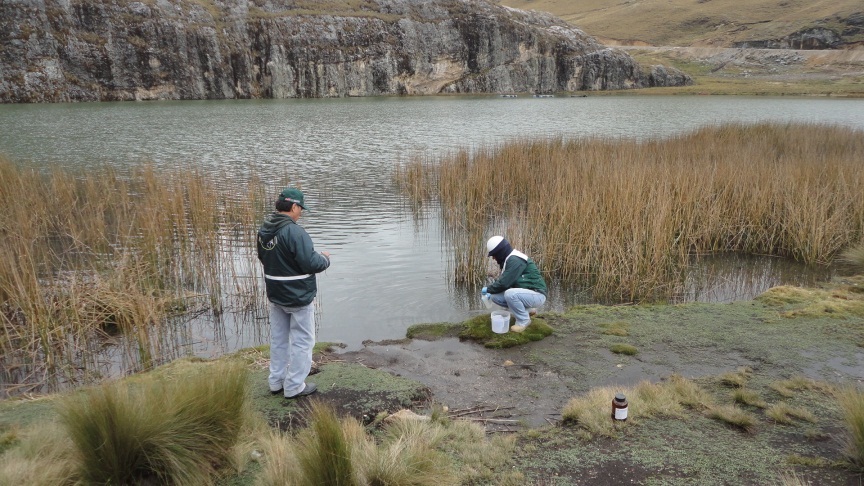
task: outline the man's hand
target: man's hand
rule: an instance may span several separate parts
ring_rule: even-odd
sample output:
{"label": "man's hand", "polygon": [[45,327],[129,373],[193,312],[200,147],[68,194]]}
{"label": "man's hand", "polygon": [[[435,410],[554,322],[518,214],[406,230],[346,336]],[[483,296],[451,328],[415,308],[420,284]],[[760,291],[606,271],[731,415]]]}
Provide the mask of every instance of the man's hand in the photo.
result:
{"label": "man's hand", "polygon": [[321,254],[329,260],[330,258],[330,253],[325,251],[322,251]]}

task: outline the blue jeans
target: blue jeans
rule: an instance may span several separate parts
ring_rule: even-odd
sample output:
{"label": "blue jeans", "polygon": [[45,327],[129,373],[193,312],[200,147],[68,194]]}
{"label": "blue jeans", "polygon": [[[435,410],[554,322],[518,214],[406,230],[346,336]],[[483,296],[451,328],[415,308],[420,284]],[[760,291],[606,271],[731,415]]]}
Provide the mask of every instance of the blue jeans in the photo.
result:
{"label": "blue jeans", "polygon": [[299,307],[284,307],[271,303],[269,309],[271,326],[270,333],[270,371],[268,382],[271,391],[277,391],[284,388],[284,395],[288,397],[298,394],[305,389],[305,380],[311,370],[313,350],[315,341],[314,303]]}
{"label": "blue jeans", "polygon": [[491,300],[499,306],[508,308],[514,315],[516,321],[516,325],[525,326],[530,325],[530,317],[527,309],[539,307],[543,305],[546,300],[546,296],[538,292],[529,289],[519,288],[511,288],[502,293],[495,294],[491,294]]}

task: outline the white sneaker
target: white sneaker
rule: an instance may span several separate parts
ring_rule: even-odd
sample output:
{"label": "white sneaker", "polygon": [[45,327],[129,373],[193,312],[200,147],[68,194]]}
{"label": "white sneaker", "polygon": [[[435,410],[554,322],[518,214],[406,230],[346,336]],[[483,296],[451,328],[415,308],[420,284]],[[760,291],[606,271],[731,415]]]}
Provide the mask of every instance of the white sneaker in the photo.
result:
{"label": "white sneaker", "polygon": [[526,326],[516,325],[514,325],[510,327],[510,331],[512,332],[519,333],[523,332],[525,330]]}

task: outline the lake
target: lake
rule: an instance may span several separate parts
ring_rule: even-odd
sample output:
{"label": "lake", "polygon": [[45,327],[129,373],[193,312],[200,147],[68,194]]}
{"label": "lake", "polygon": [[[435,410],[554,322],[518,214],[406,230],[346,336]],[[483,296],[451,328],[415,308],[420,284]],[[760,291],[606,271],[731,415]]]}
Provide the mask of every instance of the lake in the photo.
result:
{"label": "lake", "polygon": [[[650,138],[670,136],[710,124],[768,121],[825,123],[864,129],[864,100],[797,98],[620,95],[606,96],[507,99],[489,96],[400,97],[304,100],[257,100],[19,105],[0,105],[0,153],[24,165],[57,164],[79,172],[105,164],[119,167],[146,162],[162,168],[191,166],[218,173],[226,179],[242,181],[253,171],[273,185],[286,176],[305,190],[309,207],[300,222],[312,236],[317,250],[332,252],[332,268],[319,276],[318,322],[319,340],[343,342],[356,349],[363,341],[402,338],[408,326],[423,322],[459,321],[483,311],[477,289],[455,288],[448,274],[448,254],[435,208],[416,217],[392,185],[391,174],[396,163],[417,155],[440,155],[458,148],[497,144],[513,138],[538,136]],[[828,275],[826,269],[808,269],[775,259],[746,257],[710,261],[693,272],[691,289],[681,299],[693,301],[726,301],[748,298],[780,283],[805,284]],[[266,321],[255,323],[227,314],[219,319],[200,318],[186,325],[183,352],[209,356],[267,342]],[[545,309],[559,310],[586,300],[581,294],[551,282],[553,290]]]}

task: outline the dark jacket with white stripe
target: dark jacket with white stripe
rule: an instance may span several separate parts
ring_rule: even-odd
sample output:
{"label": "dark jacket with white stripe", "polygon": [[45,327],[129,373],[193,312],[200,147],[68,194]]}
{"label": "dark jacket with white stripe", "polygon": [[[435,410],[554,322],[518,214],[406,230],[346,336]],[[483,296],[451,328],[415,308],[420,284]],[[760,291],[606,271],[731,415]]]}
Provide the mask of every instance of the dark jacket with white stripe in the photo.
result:
{"label": "dark jacket with white stripe", "polygon": [[326,270],[330,264],[329,259],[314,250],[312,240],[306,231],[285,214],[275,212],[267,218],[259,229],[257,246],[258,258],[262,262],[265,276],[266,293],[270,302],[287,307],[298,307],[310,304],[317,294],[317,286],[315,274]]}

